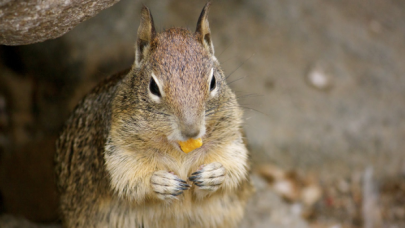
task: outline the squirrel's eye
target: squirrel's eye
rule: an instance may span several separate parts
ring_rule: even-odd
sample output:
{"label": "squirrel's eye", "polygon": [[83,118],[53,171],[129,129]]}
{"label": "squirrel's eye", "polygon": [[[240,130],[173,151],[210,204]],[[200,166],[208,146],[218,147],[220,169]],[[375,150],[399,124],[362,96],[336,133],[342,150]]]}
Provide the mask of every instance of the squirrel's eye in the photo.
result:
{"label": "squirrel's eye", "polygon": [[212,78],[210,84],[210,91],[213,91],[216,87],[216,80],[215,75],[212,75]]}
{"label": "squirrel's eye", "polygon": [[161,94],[158,86],[153,77],[152,76],[150,82],[149,86],[150,92],[155,95],[159,97],[161,97]]}

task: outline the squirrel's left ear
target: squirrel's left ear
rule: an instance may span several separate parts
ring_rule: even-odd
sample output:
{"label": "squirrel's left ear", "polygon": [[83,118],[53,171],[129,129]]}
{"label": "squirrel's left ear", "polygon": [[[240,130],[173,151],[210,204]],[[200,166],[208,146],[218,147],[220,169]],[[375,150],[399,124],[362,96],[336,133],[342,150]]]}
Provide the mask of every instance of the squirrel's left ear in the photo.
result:
{"label": "squirrel's left ear", "polygon": [[214,50],[213,43],[211,39],[211,34],[209,26],[208,17],[208,13],[211,2],[208,2],[204,7],[201,13],[197,23],[197,26],[195,34],[196,34],[197,38],[209,52],[210,53],[214,56]]}
{"label": "squirrel's left ear", "polygon": [[136,54],[135,65],[136,67],[140,67],[140,63],[145,57],[149,51],[151,47],[151,41],[155,38],[156,34],[156,32],[153,19],[150,10],[145,6],[143,6],[141,13],[141,20],[140,25],[137,32],[138,37],[136,45]]}

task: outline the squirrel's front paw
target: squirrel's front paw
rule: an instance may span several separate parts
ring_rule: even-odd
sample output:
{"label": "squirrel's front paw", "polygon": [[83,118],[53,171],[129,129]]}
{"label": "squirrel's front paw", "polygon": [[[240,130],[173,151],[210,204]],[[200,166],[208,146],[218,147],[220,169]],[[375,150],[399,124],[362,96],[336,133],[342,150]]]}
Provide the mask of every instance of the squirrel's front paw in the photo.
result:
{"label": "squirrel's front paw", "polygon": [[221,185],[225,179],[226,171],[226,170],[221,163],[216,162],[206,165],[202,166],[199,170],[191,174],[189,178],[189,180],[193,182],[195,185],[199,187],[198,189],[206,190],[210,192],[213,192],[217,190]]}
{"label": "squirrel's front paw", "polygon": [[154,173],[151,178],[151,183],[153,190],[157,195],[158,198],[163,200],[176,199],[178,195],[182,194],[184,190],[188,190],[191,186],[186,183],[186,181],[180,179],[179,177],[172,173],[167,171],[161,170],[154,172]]}

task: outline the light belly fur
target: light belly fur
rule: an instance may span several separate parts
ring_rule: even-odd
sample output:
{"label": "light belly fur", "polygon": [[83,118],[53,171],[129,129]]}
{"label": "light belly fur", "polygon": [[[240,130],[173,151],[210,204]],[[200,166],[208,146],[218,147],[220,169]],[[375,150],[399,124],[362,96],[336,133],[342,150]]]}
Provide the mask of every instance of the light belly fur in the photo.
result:
{"label": "light belly fur", "polygon": [[169,204],[159,203],[152,203],[137,205],[130,205],[118,199],[110,201],[110,203],[100,208],[100,212],[97,219],[101,222],[97,227],[124,227],[163,228],[170,228],[174,227],[179,228],[208,228],[223,227],[231,228],[236,226],[242,218],[244,213],[244,202],[240,200],[236,194],[226,194],[216,193],[209,198],[202,201],[193,202],[191,198],[191,193],[187,193],[176,201]]}

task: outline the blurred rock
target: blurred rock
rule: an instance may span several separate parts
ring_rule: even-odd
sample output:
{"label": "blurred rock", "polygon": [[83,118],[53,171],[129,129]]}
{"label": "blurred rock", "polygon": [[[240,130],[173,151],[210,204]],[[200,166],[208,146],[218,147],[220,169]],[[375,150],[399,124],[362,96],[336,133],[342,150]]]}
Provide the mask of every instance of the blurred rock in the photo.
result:
{"label": "blurred rock", "polygon": [[78,24],[95,15],[100,11],[110,6],[119,1],[119,0],[58,0],[37,0],[33,1],[27,0],[21,1],[4,1],[0,2],[0,44],[11,45],[20,45],[41,42],[50,39],[56,38],[64,34],[69,31]]}
{"label": "blurred rock", "polygon": [[268,191],[268,186],[264,179],[256,175],[252,175],[252,180],[254,185],[256,189],[256,193],[249,202],[246,211],[246,215],[239,228],[309,228],[308,224],[302,218],[299,210],[297,211],[295,206],[287,203],[278,195],[271,191]]}
{"label": "blurred rock", "polygon": [[377,192],[379,195],[379,199],[378,203],[382,218],[383,223],[385,227],[405,227],[405,175],[404,174],[395,176],[384,179],[379,185],[381,185]]}
{"label": "blurred rock", "polygon": [[309,85],[316,89],[321,90],[323,91],[328,90],[333,86],[332,82],[332,78],[330,74],[327,73],[324,65],[320,63],[317,63],[309,72],[306,77],[306,80]]}
{"label": "blurred rock", "polygon": [[368,167],[364,172],[363,178],[362,183],[363,181],[362,202],[362,208],[363,228],[378,228],[383,226],[382,222],[381,213],[379,205],[379,196],[377,192],[375,181],[373,175],[373,167]]}
{"label": "blurred rock", "polygon": [[322,190],[317,179],[312,175],[307,175],[300,173],[296,171],[285,171],[280,168],[270,164],[261,165],[255,169],[255,173],[256,173],[266,180],[270,185],[272,190],[288,201],[294,203],[298,202],[303,203],[306,207],[311,207],[321,198],[322,194]]}

